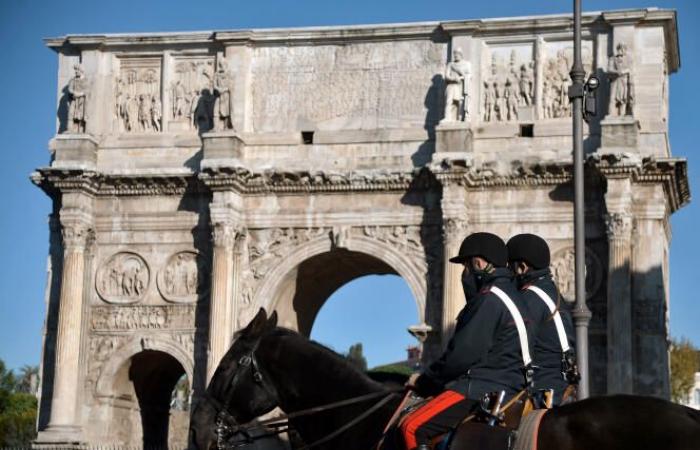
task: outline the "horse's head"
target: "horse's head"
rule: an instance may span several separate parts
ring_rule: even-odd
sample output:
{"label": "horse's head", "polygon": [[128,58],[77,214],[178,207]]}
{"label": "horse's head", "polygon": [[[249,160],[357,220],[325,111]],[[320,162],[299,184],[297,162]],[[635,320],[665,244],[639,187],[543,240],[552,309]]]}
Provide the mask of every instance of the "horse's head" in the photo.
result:
{"label": "horse's head", "polygon": [[278,403],[274,386],[266,378],[266,373],[257,358],[256,351],[262,339],[277,326],[277,315],[274,311],[269,318],[262,308],[246,328],[238,333],[234,342],[219,364],[208,386],[205,394],[197,403],[192,413],[190,423],[190,439],[192,447],[198,450],[209,450],[217,446],[217,422],[224,420],[230,425],[243,424],[273,409]]}

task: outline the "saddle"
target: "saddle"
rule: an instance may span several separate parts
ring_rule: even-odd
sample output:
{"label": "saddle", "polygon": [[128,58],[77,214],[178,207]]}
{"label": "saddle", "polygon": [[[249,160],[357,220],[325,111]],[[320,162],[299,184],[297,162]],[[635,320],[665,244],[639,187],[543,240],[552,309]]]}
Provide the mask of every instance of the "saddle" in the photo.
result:
{"label": "saddle", "polygon": [[[523,390],[506,403],[494,414],[484,407],[483,400],[479,410],[469,416],[445,439],[435,448],[440,450],[457,449],[494,450],[534,450],[537,438],[537,432],[541,418],[551,407],[553,394],[551,390],[539,391],[533,393]],[[493,393],[486,396],[493,398]]]}
{"label": "saddle", "polygon": [[[462,449],[489,450],[531,450],[535,448],[531,444],[536,443],[537,431],[542,415],[551,408],[552,394],[550,390],[531,393],[524,389],[502,405],[502,393],[496,392],[487,394],[483,400],[474,402],[474,412],[465,418],[456,429],[445,435],[436,438],[433,448],[437,450]],[[409,414],[423,405],[429,400],[412,397],[407,397],[403,404],[402,410],[396,423],[400,424]]]}

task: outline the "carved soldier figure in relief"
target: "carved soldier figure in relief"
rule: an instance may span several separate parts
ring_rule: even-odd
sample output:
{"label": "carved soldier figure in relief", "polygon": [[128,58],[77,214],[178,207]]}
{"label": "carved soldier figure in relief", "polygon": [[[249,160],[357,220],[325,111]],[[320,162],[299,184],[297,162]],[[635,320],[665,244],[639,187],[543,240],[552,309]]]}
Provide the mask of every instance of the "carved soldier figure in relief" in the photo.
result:
{"label": "carved soldier figure in relief", "polygon": [[493,119],[494,113],[495,99],[495,95],[493,87],[491,83],[485,80],[484,84],[483,121],[485,122],[489,122]]}
{"label": "carved soldier figure in relief", "polygon": [[231,118],[233,109],[232,100],[232,80],[225,60],[222,59],[218,61],[218,70],[214,77],[214,87],[216,98],[214,108],[215,129],[219,131],[234,129]]}
{"label": "carved soldier figure in relief", "polygon": [[75,76],[68,82],[67,89],[69,97],[69,102],[67,131],[71,133],[85,133],[87,117],[86,110],[86,102],[88,86],[81,63],[74,66]]}
{"label": "carved soldier figure in relief", "polygon": [[186,91],[180,80],[177,80],[174,85],[172,90],[173,106],[173,112],[172,117],[176,119],[185,116],[187,112],[186,105]]}
{"label": "carved soldier figure in relief", "polygon": [[619,116],[632,115],[633,111],[635,91],[632,76],[632,60],[631,56],[628,52],[627,46],[623,43],[619,43],[616,47],[616,54],[609,60],[608,67],[608,74],[610,81],[610,99],[609,114]]}
{"label": "carved soldier figure in relief", "polygon": [[518,96],[519,104],[522,106],[529,106],[533,103],[534,93],[534,78],[533,61],[528,64],[522,64],[520,67],[520,72],[518,85],[519,89]]}
{"label": "carved soldier figure in relief", "polygon": [[518,113],[517,109],[518,101],[518,91],[514,82],[508,77],[505,84],[504,96],[506,113],[506,120],[513,121],[518,119]]}
{"label": "carved soldier figure in relief", "polygon": [[543,116],[546,120],[554,117],[554,104],[556,96],[552,80],[545,79],[543,82],[542,101],[542,106]]}
{"label": "carved soldier figure in relief", "polygon": [[188,113],[188,117],[190,120],[193,126],[197,126],[196,116],[196,112],[197,106],[199,102],[199,92],[195,89],[190,92],[188,103],[189,107]]}
{"label": "carved soldier figure in relief", "polygon": [[162,108],[160,100],[159,100],[156,95],[152,96],[151,117],[151,121],[153,126],[156,131],[160,132],[162,125]]}
{"label": "carved soldier figure in relief", "polygon": [[496,79],[494,79],[492,84],[495,102],[494,111],[495,109],[495,119],[498,121],[505,121],[507,116],[506,108],[505,95],[505,87]]}
{"label": "carved soldier figure in relief", "polygon": [[139,104],[138,99],[134,96],[127,94],[126,98],[125,113],[125,131],[136,131],[138,128],[138,124]]}
{"label": "carved soldier figure in relief", "polygon": [[115,104],[115,114],[117,118],[119,125],[119,131],[125,131],[126,102],[126,98],[124,90],[124,83],[121,77],[116,77]]}
{"label": "carved soldier figure in relief", "polygon": [[463,54],[461,48],[456,48],[453,52],[453,60],[447,64],[445,75],[446,91],[445,111],[444,118],[445,121],[465,121],[469,119],[468,102],[468,86],[471,69],[471,64],[467,61],[463,60]]}
{"label": "carved soldier figure in relief", "polygon": [[138,103],[139,107],[138,111],[139,131],[150,131],[151,127],[151,115],[149,102],[142,93],[139,97]]}

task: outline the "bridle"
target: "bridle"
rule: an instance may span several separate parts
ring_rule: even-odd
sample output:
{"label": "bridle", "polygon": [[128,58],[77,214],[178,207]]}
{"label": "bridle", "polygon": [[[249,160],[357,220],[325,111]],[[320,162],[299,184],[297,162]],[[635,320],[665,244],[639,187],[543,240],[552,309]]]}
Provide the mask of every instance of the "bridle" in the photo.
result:
{"label": "bridle", "polygon": [[[255,440],[277,435],[290,430],[289,420],[366,401],[379,397],[383,397],[370,408],[346,424],[322,438],[297,450],[308,450],[328,442],[362,421],[387,403],[399,392],[403,392],[405,388],[400,388],[367,394],[328,404],[299,411],[258,422],[249,422],[245,424],[238,424],[235,419],[228,411],[233,395],[231,395],[237,381],[245,371],[237,370],[229,383],[226,401],[222,403],[211,395],[206,393],[206,399],[212,402],[218,410],[216,417],[217,450],[229,450],[252,444]],[[258,340],[251,350],[239,359],[239,366],[243,368],[250,367],[254,382],[259,385],[268,393],[273,393],[266,385],[255,355],[259,342]],[[250,431],[257,428],[263,430],[267,426],[274,430],[253,436]],[[242,435],[243,439],[236,439],[237,435]]]}
{"label": "bridle", "polygon": [[252,376],[254,382],[259,385],[268,393],[270,393],[264,383],[264,379],[255,355],[260,340],[256,341],[251,350],[239,359],[238,363],[239,367],[231,379],[228,385],[228,394],[224,403],[222,403],[210,394],[206,395],[207,400],[211,401],[218,410],[216,417],[217,448],[220,449],[228,448],[227,441],[237,434],[243,434],[246,444],[253,441],[253,437],[248,433],[248,429],[238,424],[234,417],[228,412],[233,396],[233,391],[238,380],[246,370],[240,370],[250,367]]}

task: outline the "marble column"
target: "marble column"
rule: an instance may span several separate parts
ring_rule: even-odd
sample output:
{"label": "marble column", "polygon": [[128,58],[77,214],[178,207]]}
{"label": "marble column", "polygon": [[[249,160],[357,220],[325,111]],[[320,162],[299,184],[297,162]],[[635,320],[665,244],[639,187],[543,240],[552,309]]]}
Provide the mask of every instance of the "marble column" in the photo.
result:
{"label": "marble column", "polygon": [[92,230],[88,224],[80,222],[64,222],[62,230],[64,251],[63,269],[61,283],[58,324],[56,342],[56,353],[54,383],[50,419],[45,434],[54,442],[75,442],[79,440],[81,431],[80,420],[77,414],[77,400],[79,392],[79,378],[80,368],[79,364],[84,286],[85,254],[86,246]]}
{"label": "marble column", "polygon": [[450,263],[449,259],[457,255],[465,233],[465,225],[462,220],[453,218],[445,219],[444,234],[444,269],[443,292],[442,325],[442,344],[444,348],[452,335],[457,316],[465,304],[465,299],[461,281],[463,266],[459,264]]}
{"label": "marble column", "polygon": [[612,212],[605,216],[609,246],[609,268],[607,286],[607,334],[608,350],[607,354],[608,362],[607,390],[608,394],[622,393],[632,393],[634,388],[633,382],[632,321],[631,292],[631,254],[632,218],[631,214],[624,212]]}
{"label": "marble column", "polygon": [[234,293],[233,289],[234,255],[233,251],[236,238],[236,231],[232,225],[224,222],[218,222],[213,225],[213,261],[212,268],[209,334],[209,347],[207,369],[207,382],[210,380],[220,360],[229,348],[232,331],[230,320],[233,305],[231,305]]}

